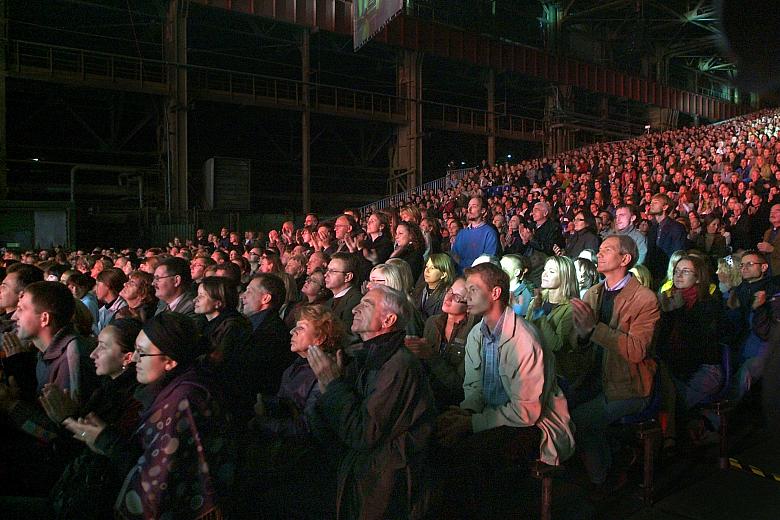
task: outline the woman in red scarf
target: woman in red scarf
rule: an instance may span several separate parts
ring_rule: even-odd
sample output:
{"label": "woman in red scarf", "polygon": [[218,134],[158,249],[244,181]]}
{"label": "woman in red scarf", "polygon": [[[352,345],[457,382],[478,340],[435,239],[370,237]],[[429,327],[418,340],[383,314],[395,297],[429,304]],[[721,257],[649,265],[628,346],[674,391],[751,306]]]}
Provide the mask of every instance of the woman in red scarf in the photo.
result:
{"label": "woman in red scarf", "polygon": [[662,313],[657,346],[658,355],[668,368],[675,387],[678,407],[682,406],[686,411],[720,390],[723,380],[719,342],[724,332],[722,328],[724,324],[722,300],[718,294],[713,294],[710,289],[710,278],[706,262],[698,256],[687,255],[681,257],[675,265],[673,273],[673,286],[659,295]]}

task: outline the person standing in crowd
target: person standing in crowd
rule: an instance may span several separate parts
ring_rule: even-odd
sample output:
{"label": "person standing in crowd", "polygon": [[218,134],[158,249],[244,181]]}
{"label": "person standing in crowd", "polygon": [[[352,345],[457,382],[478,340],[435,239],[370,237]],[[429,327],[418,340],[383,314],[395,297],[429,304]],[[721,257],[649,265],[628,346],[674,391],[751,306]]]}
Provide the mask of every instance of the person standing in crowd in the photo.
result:
{"label": "person standing in crowd", "polygon": [[354,310],[353,332],[363,340],[362,349],[356,351],[351,362],[345,366],[343,352],[334,359],[314,345],[308,349],[308,361],[317,378],[322,395],[309,415],[309,423],[315,436],[332,448],[341,452],[337,462],[337,517],[371,519],[418,519],[424,517],[429,493],[426,457],[435,417],[435,404],[422,364],[403,346],[404,332],[410,311],[407,295],[386,286],[378,286],[368,291]]}
{"label": "person standing in crowd", "polygon": [[598,271],[605,277],[604,281],[588,290],[583,299],[571,299],[573,322],[578,341],[581,346],[597,349],[595,366],[602,369],[593,376],[601,379],[601,391],[596,397],[574,409],[572,415],[576,428],[577,447],[595,493],[608,492],[611,485],[607,480],[612,461],[611,451],[606,437],[607,427],[622,417],[639,412],[648,405],[657,366],[652,358],[654,332],[660,316],[657,298],[652,291],[640,285],[628,271],[633,266],[638,255],[636,244],[627,235],[615,235],[606,238],[600,247],[598,255]]}
{"label": "person standing in crowd", "polygon": [[770,208],[769,219],[770,228],[764,232],[762,241],[758,243],[757,247],[758,251],[768,256],[772,275],[776,276],[780,275],[780,204],[775,204]]}
{"label": "person standing in crowd", "polygon": [[655,194],[650,201],[649,213],[653,218],[647,240],[648,245],[647,264],[655,281],[664,280],[670,257],[675,251],[684,250],[686,246],[686,231],[683,225],[667,216],[671,208],[671,200],[666,194]]}
{"label": "person standing in crowd", "polygon": [[636,264],[645,264],[645,260],[647,253],[647,237],[638,230],[636,226],[637,212],[635,206],[628,204],[624,204],[618,206],[615,212],[614,228],[606,231],[605,236],[615,234],[626,235],[632,238],[637,245],[638,255]]}
{"label": "person standing in crowd", "polygon": [[[455,241],[451,248],[451,255],[460,273],[472,265],[474,260],[482,255],[497,256],[500,244],[498,234],[494,228],[487,223],[488,210],[486,201],[481,197],[473,197],[468,202],[467,211],[468,227],[460,230],[456,231]],[[449,235],[453,235],[451,230]]]}

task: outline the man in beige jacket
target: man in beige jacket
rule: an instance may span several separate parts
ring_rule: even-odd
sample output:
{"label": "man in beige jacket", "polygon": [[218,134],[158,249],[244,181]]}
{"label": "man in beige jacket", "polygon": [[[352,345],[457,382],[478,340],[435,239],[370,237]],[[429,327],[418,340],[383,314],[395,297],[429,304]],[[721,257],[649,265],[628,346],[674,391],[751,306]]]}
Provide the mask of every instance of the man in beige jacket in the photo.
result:
{"label": "man in beige jacket", "polygon": [[538,331],[509,307],[509,278],[500,268],[487,262],[466,270],[468,314],[483,314],[483,319],[470,331],[466,344],[464,388],[464,399],[459,407],[452,407],[438,418],[439,441],[450,450],[445,461],[451,481],[447,497],[462,501],[454,513],[467,516],[470,506],[484,511],[483,493],[497,490],[502,469],[527,463],[531,457],[537,457],[547,464],[556,465],[570,457],[574,448],[572,428],[565,397],[555,381],[555,357],[539,340]]}
{"label": "man in beige jacket", "polygon": [[600,247],[597,257],[597,269],[606,279],[588,290],[582,300],[572,299],[574,328],[580,344],[597,349],[596,358],[602,361],[592,368],[601,389],[595,398],[582,404],[571,412],[577,431],[576,437],[578,449],[592,483],[601,488],[605,485],[611,462],[611,454],[606,438],[607,427],[625,416],[640,412],[648,405],[657,364],[652,358],[653,337],[660,314],[657,298],[651,290],[642,286],[628,271],[635,264],[638,254],[636,243],[628,235],[614,235],[606,238]]}

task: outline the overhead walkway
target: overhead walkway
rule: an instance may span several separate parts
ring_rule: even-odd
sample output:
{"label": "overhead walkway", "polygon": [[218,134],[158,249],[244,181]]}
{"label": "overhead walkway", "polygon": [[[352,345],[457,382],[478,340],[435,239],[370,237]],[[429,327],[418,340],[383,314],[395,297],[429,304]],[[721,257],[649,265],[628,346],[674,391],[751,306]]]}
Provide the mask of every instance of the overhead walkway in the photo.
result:
{"label": "overhead walkway", "polygon": [[[318,83],[305,84],[298,80],[196,65],[180,65],[163,61],[39,43],[15,40],[9,42],[7,72],[8,77],[165,96],[171,94],[168,67],[187,66],[189,99],[202,100],[298,111],[303,111],[306,106],[305,91],[308,90],[308,107],[313,113],[400,125],[407,124],[414,101],[408,98],[368,91]],[[489,113],[485,110],[426,101],[422,101],[423,122],[430,128],[479,135],[490,135]],[[543,138],[543,126],[540,120],[508,114],[495,114],[495,135],[504,139],[541,142]]]}

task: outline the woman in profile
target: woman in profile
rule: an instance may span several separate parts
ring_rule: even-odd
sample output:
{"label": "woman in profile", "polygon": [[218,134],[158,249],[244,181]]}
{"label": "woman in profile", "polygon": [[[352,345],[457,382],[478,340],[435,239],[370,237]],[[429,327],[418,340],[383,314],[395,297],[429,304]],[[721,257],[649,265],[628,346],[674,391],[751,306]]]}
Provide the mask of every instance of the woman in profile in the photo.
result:
{"label": "woman in profile", "polygon": [[166,312],[154,317],[144,325],[136,340],[132,359],[136,364],[136,377],[141,386],[135,393],[143,411],[130,437],[125,436],[116,425],[110,424],[94,413],[78,419],[66,419],[64,423],[77,440],[84,441],[94,452],[107,456],[115,470],[126,475],[115,503],[115,516],[127,519],[165,518],[182,519],[221,519],[226,493],[233,474],[232,438],[224,432],[230,431],[230,423],[224,414],[214,386],[196,362],[196,330],[194,322],[181,314]]}
{"label": "woman in profile", "polygon": [[[117,319],[100,332],[97,345],[90,356],[94,361],[97,375],[101,377],[100,387],[93,393],[82,410],[78,410],[65,394],[54,385],[44,387],[41,402],[49,417],[58,424],[79,413],[97,415],[124,437],[130,437],[136,426],[140,404],[133,396],[139,385],[136,376],[135,365],[131,362],[135,341],[141,329],[141,323],[132,319]],[[115,499],[125,477],[107,458],[84,447],[82,452],[69,464],[50,494],[51,505],[55,518],[64,520],[73,518],[94,519],[111,518]]]}
{"label": "woman in profile", "polygon": [[[254,417],[250,423],[249,441],[244,459],[247,465],[241,472],[239,513],[248,515],[250,511],[262,511],[265,518],[322,518],[322,507],[334,506],[335,489],[327,483],[335,480],[335,471],[323,461],[322,450],[311,437],[307,418],[321,394],[317,379],[308,362],[308,351],[311,346],[317,346],[324,352],[335,357],[344,337],[343,327],[331,310],[322,305],[302,306],[298,311],[296,325],[291,331],[291,351],[299,356],[283,374],[279,390],[276,395],[257,394]],[[300,501],[301,491],[305,490],[306,500]]]}
{"label": "woman in profile", "polygon": [[580,297],[575,264],[568,256],[552,256],[545,263],[541,278],[541,290],[536,295],[529,306],[526,319],[538,328],[544,347],[555,354],[555,365],[560,385],[573,409],[574,403],[583,401],[575,398],[578,387],[582,384],[589,366],[587,353],[580,348],[573,332],[573,325],[571,299]]}

